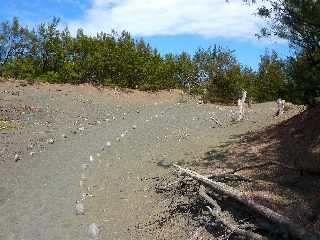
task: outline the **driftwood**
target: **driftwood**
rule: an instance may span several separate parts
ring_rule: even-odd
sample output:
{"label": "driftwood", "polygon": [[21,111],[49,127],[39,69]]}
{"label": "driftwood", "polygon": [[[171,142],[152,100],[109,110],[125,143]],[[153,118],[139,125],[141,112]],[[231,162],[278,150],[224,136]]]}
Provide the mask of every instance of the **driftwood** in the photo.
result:
{"label": "driftwood", "polygon": [[287,232],[291,239],[304,240],[320,240],[320,234],[310,232],[304,229],[305,228],[292,222],[286,217],[281,215],[266,207],[261,205],[246,197],[239,191],[223,183],[213,181],[191,170],[183,168],[175,164],[173,166],[183,173],[197,180],[207,187],[209,187],[216,192],[225,195],[238,202],[242,204],[255,213],[265,218]]}
{"label": "driftwood", "polygon": [[253,180],[249,177],[243,176],[234,174],[233,172],[228,173],[224,174],[217,174],[205,175],[205,177],[211,179],[211,180],[215,180],[219,182],[234,181],[241,181],[250,182]]}
{"label": "driftwood", "polygon": [[277,105],[278,109],[277,108],[276,116],[278,116],[284,113],[285,104],[285,100],[278,99],[277,101]]}
{"label": "driftwood", "polygon": [[244,118],[244,105],[246,100],[247,94],[247,92],[246,91],[242,91],[242,97],[239,99],[238,100],[239,113],[238,118],[237,120],[240,121]]}
{"label": "driftwood", "polygon": [[217,125],[222,126],[222,123],[213,116],[211,116],[210,119],[214,121]]}
{"label": "driftwood", "polygon": [[212,210],[209,206],[208,209],[213,217],[219,221],[225,226],[234,234],[240,235],[240,236],[244,237],[249,240],[266,240],[266,238],[256,233],[242,229],[240,225],[236,223],[232,217],[230,216],[228,212],[223,212],[221,208],[215,200],[214,200],[206,193],[205,188],[202,184],[199,189],[199,195],[214,208]]}

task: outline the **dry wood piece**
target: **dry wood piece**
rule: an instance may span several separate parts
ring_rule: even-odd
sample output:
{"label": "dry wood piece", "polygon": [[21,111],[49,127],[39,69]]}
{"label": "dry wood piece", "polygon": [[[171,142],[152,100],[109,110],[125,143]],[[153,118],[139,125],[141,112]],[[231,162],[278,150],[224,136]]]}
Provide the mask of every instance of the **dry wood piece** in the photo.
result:
{"label": "dry wood piece", "polygon": [[211,116],[210,119],[214,121],[217,125],[222,126],[222,123],[213,116]]}
{"label": "dry wood piece", "polygon": [[241,99],[238,99],[239,115],[237,120],[240,121],[244,118],[244,105],[246,100],[247,94],[247,92],[246,91],[242,91],[242,95]]}
{"label": "dry wood piece", "polygon": [[267,219],[279,227],[287,232],[291,238],[289,239],[306,240],[320,240],[320,234],[307,231],[301,226],[296,224],[292,222],[286,217],[281,215],[266,207],[256,203],[252,200],[247,198],[239,191],[223,183],[213,181],[191,170],[183,168],[175,164],[173,166],[183,173],[197,180],[206,186],[210,187],[213,190],[221,194],[223,194],[246,206],[249,210]]}
{"label": "dry wood piece", "polygon": [[250,182],[253,180],[249,177],[238,175],[236,175],[232,172],[224,174],[214,174],[204,176],[212,180],[217,180],[218,182],[233,181],[241,181]]}
{"label": "dry wood piece", "polygon": [[214,200],[206,193],[205,188],[202,184],[199,190],[199,195],[202,197],[214,208],[212,210],[209,206],[208,208],[213,217],[219,221],[230,230],[234,234],[240,235],[244,237],[249,240],[265,240],[266,238],[262,236],[251,231],[247,231],[241,228],[241,226],[235,222],[233,218],[226,212],[223,212],[217,202]]}
{"label": "dry wood piece", "polygon": [[278,116],[284,113],[285,101],[285,100],[278,99],[277,101],[277,105],[278,109],[277,108],[276,116]]}

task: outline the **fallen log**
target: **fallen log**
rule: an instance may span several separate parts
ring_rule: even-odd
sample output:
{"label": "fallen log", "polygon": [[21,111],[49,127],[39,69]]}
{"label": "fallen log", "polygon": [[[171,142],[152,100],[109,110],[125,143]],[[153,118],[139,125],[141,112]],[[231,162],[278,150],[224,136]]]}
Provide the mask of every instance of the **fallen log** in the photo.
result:
{"label": "fallen log", "polygon": [[235,175],[235,174],[231,172],[232,173],[222,174],[217,174],[205,175],[205,177],[211,179],[211,180],[215,180],[219,182],[232,181],[240,181],[251,182],[252,180],[251,178],[244,176],[239,175]]}
{"label": "fallen log", "polygon": [[313,233],[308,231],[303,227],[290,221],[287,217],[281,215],[266,207],[261,205],[246,197],[239,191],[223,183],[213,181],[201,175],[194,171],[187,169],[175,164],[173,166],[183,173],[197,180],[203,184],[209,187],[213,190],[219,193],[227,196],[244,205],[257,214],[267,219],[271,222],[275,224],[281,229],[285,230],[291,238],[289,239],[304,240],[320,240],[320,233]]}
{"label": "fallen log", "polygon": [[206,193],[205,188],[202,184],[199,189],[199,195],[207,201],[210,205],[214,207],[212,210],[209,206],[208,209],[213,217],[219,221],[225,226],[234,234],[239,235],[243,237],[248,240],[266,240],[266,238],[258,234],[251,231],[247,231],[243,229],[241,229],[241,226],[234,221],[232,217],[229,217],[229,215],[227,212],[223,212],[221,208],[215,200],[214,200]]}

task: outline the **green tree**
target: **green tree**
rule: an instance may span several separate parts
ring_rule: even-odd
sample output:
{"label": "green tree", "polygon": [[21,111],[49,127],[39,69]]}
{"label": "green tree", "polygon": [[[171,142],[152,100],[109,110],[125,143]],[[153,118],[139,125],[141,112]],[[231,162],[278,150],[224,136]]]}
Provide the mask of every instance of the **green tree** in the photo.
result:
{"label": "green tree", "polygon": [[[27,28],[22,27],[16,17],[13,17],[12,22],[6,21],[1,23],[0,30],[0,73],[3,75],[7,75],[13,77],[17,74],[22,74],[20,73],[24,71],[28,71],[31,69],[26,69],[27,67],[24,60],[21,59],[29,52],[31,47],[32,35]],[[18,66],[15,62],[19,62]]]}
{"label": "green tree", "polygon": [[257,82],[259,90],[258,99],[260,101],[270,101],[275,100],[280,97],[283,98],[285,97],[285,92],[286,76],[284,68],[284,63],[278,57],[277,53],[273,50],[271,54],[267,52],[262,56],[259,65],[259,69],[257,75]]}
{"label": "green tree", "polygon": [[[259,8],[258,13],[261,17],[265,18],[270,24],[269,26],[262,29],[259,35],[264,37],[274,35],[288,40],[292,48],[296,49],[297,55],[295,60],[291,59],[289,63],[291,64],[290,71],[290,84],[291,92],[295,92],[295,97],[291,98],[300,102],[309,103],[316,102],[315,99],[320,97],[319,88],[319,84],[320,80],[318,76],[320,75],[320,60],[319,56],[320,50],[320,1],[316,0],[285,0],[277,1],[269,0],[266,2],[270,3]],[[300,95],[300,99],[296,98]]]}

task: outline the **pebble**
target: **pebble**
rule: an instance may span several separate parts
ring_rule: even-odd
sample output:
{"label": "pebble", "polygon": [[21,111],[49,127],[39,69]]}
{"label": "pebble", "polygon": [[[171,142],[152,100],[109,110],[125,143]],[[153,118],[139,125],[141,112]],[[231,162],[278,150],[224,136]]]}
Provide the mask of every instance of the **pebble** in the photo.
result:
{"label": "pebble", "polygon": [[117,139],[116,137],[116,141],[120,141],[120,140],[119,136]]}
{"label": "pebble", "polygon": [[7,149],[6,148],[5,146],[0,152],[0,154],[4,154]]}
{"label": "pebble", "polygon": [[91,162],[95,161],[94,160],[93,156],[90,156],[90,160],[89,158],[90,162]]}
{"label": "pebble", "polygon": [[52,138],[50,138],[50,140],[49,138],[47,142],[51,144],[52,144],[56,141]]}
{"label": "pebble", "polygon": [[14,159],[15,162],[19,161],[20,160],[21,160],[20,156],[17,154],[15,154]]}
{"label": "pebble", "polygon": [[93,223],[89,225],[88,230],[88,235],[90,240],[97,240],[101,237],[99,237],[100,233],[100,227],[95,223]]}
{"label": "pebble", "polygon": [[36,153],[34,152],[31,152],[29,153],[31,157],[32,156]]}
{"label": "pebble", "polygon": [[84,127],[80,127],[79,129],[80,131],[84,131],[85,128]]}
{"label": "pebble", "polygon": [[109,147],[111,146],[111,142],[109,141],[105,144]]}
{"label": "pebble", "polygon": [[122,138],[126,135],[123,133],[120,135],[121,137]]}
{"label": "pebble", "polygon": [[136,129],[138,127],[136,125],[132,125],[132,129]]}
{"label": "pebble", "polygon": [[158,166],[161,166],[167,168],[171,166],[172,166],[173,163],[171,161],[167,160],[163,159],[165,160],[162,160],[158,162]]}
{"label": "pebble", "polygon": [[75,204],[75,209],[76,215],[84,215],[85,211],[84,209],[84,205],[81,203],[77,201],[76,206]]}
{"label": "pebble", "polygon": [[67,137],[67,135],[63,134],[62,133],[62,138],[66,139]]}

